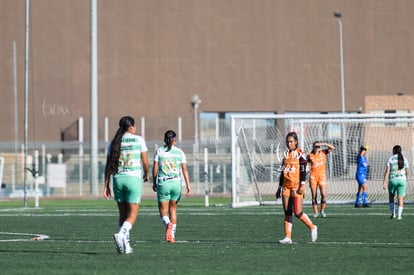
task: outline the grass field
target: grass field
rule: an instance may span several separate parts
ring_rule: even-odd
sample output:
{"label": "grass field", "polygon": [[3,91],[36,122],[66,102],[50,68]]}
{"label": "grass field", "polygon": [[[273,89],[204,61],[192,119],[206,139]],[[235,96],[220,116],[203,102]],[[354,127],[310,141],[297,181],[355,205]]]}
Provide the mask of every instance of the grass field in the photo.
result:
{"label": "grass field", "polygon": [[[414,251],[414,205],[405,205],[403,220],[390,220],[388,205],[374,205],[370,208],[356,209],[349,205],[328,205],[326,218],[311,218],[319,229],[319,240],[311,244],[309,230],[295,218],[292,245],[281,245],[277,241],[284,237],[283,226],[283,213],[280,205],[231,209],[227,206],[229,198],[210,198],[210,205],[219,205],[206,208],[202,198],[185,198],[180,205],[176,239],[176,243],[170,244],[163,241],[164,229],[159,218],[155,202],[152,198],[143,201],[138,221],[131,233],[131,239],[135,254],[117,255],[111,238],[117,229],[118,213],[114,202],[102,200],[40,200],[40,208],[22,208],[22,201],[0,201],[0,269],[2,274],[247,274],[302,273],[379,274],[414,273],[413,255]],[[40,234],[50,237],[42,241],[30,240]],[[310,213],[310,206],[305,206],[305,212]]]}

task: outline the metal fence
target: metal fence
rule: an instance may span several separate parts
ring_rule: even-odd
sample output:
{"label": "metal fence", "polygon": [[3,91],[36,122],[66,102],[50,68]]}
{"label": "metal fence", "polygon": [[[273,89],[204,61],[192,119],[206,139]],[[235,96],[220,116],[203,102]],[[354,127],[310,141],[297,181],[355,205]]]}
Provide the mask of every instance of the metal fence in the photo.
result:
{"label": "metal fence", "polygon": [[[24,145],[13,142],[0,142],[0,171],[1,186],[0,193],[0,198],[18,198],[26,196],[31,197],[80,197],[101,196],[104,183],[104,171],[108,141],[99,141],[98,146],[98,188],[91,187],[90,158],[90,142],[68,141],[60,142],[28,143],[27,169],[24,168]],[[193,195],[204,195],[206,191],[210,194],[222,194],[227,195],[231,194],[231,165],[229,125],[229,120],[212,121],[206,120],[201,122],[198,151],[195,151],[195,140],[180,140],[178,146],[186,153]],[[158,147],[163,145],[158,141],[147,141],[148,150],[148,157],[151,167],[153,154]],[[151,183],[144,183],[143,196],[154,196]],[[26,184],[23,180],[26,172]]]}

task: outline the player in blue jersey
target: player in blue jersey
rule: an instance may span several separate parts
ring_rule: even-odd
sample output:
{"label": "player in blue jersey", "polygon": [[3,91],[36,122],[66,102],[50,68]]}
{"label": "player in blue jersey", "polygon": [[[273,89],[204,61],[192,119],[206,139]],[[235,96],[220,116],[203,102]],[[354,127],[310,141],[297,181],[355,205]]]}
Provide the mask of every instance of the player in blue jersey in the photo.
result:
{"label": "player in blue jersey", "polygon": [[357,166],[356,175],[355,177],[357,181],[358,185],[358,191],[356,195],[355,207],[360,207],[361,205],[361,199],[362,201],[362,207],[368,207],[367,201],[368,195],[367,177],[368,171],[368,161],[366,155],[368,148],[367,146],[361,146],[357,158]]}
{"label": "player in blue jersey", "polygon": [[[387,190],[388,187],[389,199],[389,206],[391,214],[391,219],[398,217],[398,221],[402,219],[403,206],[404,202],[404,198],[406,194],[407,182],[407,178],[409,169],[409,165],[407,159],[403,155],[401,146],[395,145],[393,148],[393,154],[388,160],[386,165],[386,169],[384,174],[383,189]],[[397,217],[395,214],[395,193],[397,193],[398,204],[398,208]]]}
{"label": "player in blue jersey", "polygon": [[119,232],[113,236],[118,253],[123,254],[129,254],[133,252],[130,243],[130,231],[135,223],[138,216],[139,208],[141,199],[142,183],[149,180],[149,166],[147,156],[148,149],[144,140],[141,136],[135,135],[136,128],[134,118],[127,116],[120,118],[119,127],[108,149],[108,153],[105,172],[104,198],[108,199],[112,196],[109,184],[111,177],[113,181],[113,188],[114,198],[117,203],[119,212]]}
{"label": "player in blue jersey", "polygon": [[190,193],[191,190],[186,158],[184,152],[176,146],[177,142],[176,132],[169,130],[164,135],[165,145],[157,149],[154,156],[153,175],[153,188],[154,192],[157,192],[157,197],[160,216],[165,228],[165,238],[167,242],[174,243],[177,224],[177,205],[181,197],[181,189],[182,175],[186,185],[186,194]]}

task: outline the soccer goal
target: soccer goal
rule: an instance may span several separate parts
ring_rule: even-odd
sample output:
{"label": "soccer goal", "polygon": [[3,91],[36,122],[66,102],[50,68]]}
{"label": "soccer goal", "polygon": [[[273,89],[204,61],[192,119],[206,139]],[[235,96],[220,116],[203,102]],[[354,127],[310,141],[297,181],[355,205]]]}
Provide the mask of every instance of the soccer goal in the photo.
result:
{"label": "soccer goal", "polygon": [[[335,150],[327,156],[327,195],[328,203],[354,203],[357,186],[355,178],[356,166],[356,157],[361,145],[370,146],[367,155],[369,164],[368,181],[368,199],[370,203],[383,203],[388,201],[388,193],[382,189],[384,171],[387,159],[392,153],[392,147],[397,144],[403,147],[403,153],[407,158],[411,166],[414,162],[414,114],[351,114],[257,115],[233,115],[231,119],[232,186],[232,207],[272,204],[276,203],[275,195],[279,182],[280,170],[283,157],[286,152],[285,136],[288,132],[295,131],[299,138],[299,146],[307,153],[311,152],[313,141],[327,142],[335,146]],[[406,202],[414,201],[414,186],[408,184]],[[311,203],[309,186],[305,194],[305,203]],[[407,182],[413,179],[411,171]]]}

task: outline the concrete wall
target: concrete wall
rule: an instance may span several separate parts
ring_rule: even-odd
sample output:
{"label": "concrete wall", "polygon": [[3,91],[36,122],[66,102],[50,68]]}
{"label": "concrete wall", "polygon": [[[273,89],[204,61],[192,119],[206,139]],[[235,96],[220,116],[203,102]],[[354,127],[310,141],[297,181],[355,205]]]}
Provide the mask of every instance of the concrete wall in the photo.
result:
{"label": "concrete wall", "polygon": [[[178,116],[183,117],[184,139],[191,139],[193,135],[193,111],[189,100],[195,92],[203,99],[199,111],[210,112],[262,111],[282,113],[287,112],[341,112],[339,37],[339,25],[332,12],[341,11],[343,25],[346,111],[364,111],[365,95],[394,95],[401,91],[406,95],[413,95],[414,47],[414,1],[406,0],[224,0],[118,0],[99,0],[99,140],[103,139],[103,118],[109,117],[112,136],[120,116],[127,114],[138,118],[144,115],[147,119],[147,139],[160,139],[167,128],[176,129]],[[82,0],[31,0],[31,38],[29,86],[29,141],[59,141],[61,131],[74,123],[80,115],[85,118],[85,128],[89,129],[90,68],[89,64],[90,46],[90,1]],[[0,0],[0,118],[1,130],[0,141],[14,141],[13,56],[12,45],[14,39],[17,44],[19,140],[23,140],[25,4],[23,0]],[[87,129],[85,140],[90,136]]]}

